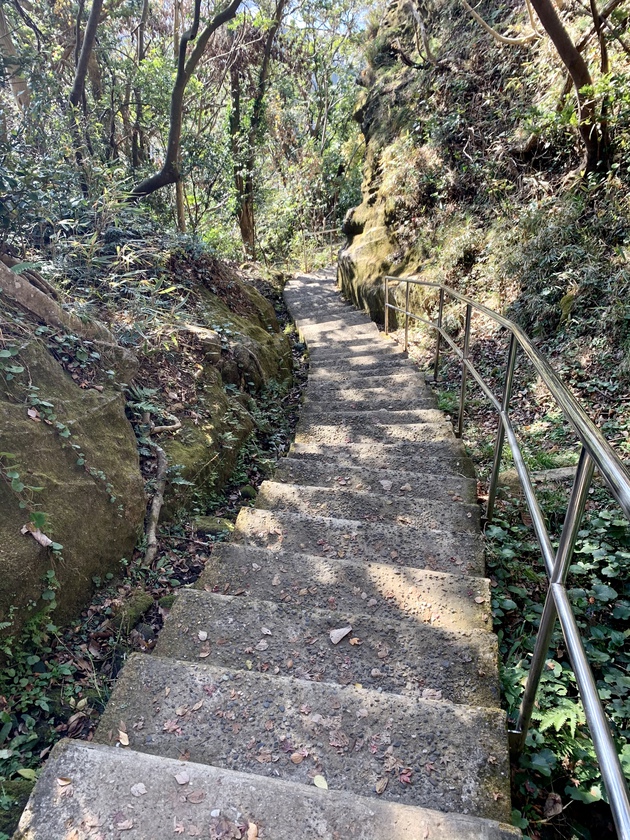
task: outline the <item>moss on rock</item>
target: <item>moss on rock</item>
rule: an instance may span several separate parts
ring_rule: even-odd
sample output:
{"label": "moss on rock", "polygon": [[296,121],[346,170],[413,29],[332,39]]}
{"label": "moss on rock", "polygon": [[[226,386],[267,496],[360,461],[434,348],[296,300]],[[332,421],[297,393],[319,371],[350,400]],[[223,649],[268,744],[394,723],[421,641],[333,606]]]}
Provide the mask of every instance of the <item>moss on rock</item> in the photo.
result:
{"label": "moss on rock", "polygon": [[[19,473],[22,484],[42,488],[31,496],[37,510],[47,513],[47,535],[63,546],[62,561],[55,565],[48,549],[20,530],[29,520],[29,512],[19,505],[22,500],[6,481],[0,481],[0,570],[3,581],[0,597],[0,622],[13,615],[16,629],[36,609],[43,587],[42,576],[53,568],[60,587],[56,596],[58,621],[76,614],[93,590],[92,578],[117,570],[120,559],[131,554],[144,516],[145,501],[135,439],[125,415],[123,395],[110,387],[103,391],[80,389],[38,340],[27,341],[17,357],[28,372],[30,386],[16,378],[0,397],[0,434],[3,452],[12,454],[10,462]],[[56,420],[27,413],[33,396],[52,404]]]}

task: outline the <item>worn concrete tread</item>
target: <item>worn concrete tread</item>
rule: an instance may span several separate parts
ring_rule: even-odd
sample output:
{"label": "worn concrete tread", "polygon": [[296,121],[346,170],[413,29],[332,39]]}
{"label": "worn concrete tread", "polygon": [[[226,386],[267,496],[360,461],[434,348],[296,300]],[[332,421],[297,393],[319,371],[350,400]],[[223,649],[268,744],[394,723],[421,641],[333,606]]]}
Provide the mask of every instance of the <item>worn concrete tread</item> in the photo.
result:
{"label": "worn concrete tread", "polygon": [[[196,590],[185,590],[178,598],[159,636],[155,650],[158,655],[189,661],[203,661],[226,668],[263,670],[270,674],[347,685],[359,683],[366,688],[419,697],[426,691],[437,692],[462,704],[485,693],[478,687],[481,682],[496,680],[496,642],[492,633],[479,630],[454,631],[419,621],[413,616],[380,619],[377,615],[328,610],[239,596],[227,596]],[[330,631],[349,626],[353,630],[337,645],[331,644]],[[200,641],[199,632],[209,634],[206,640]],[[262,628],[270,629],[271,635],[264,634]]]}
{"label": "worn concrete tread", "polygon": [[[80,741],[63,740],[55,746],[25,811],[14,840],[59,840],[73,836],[78,840],[119,840],[127,835],[131,840],[172,840],[178,830],[185,837],[198,830],[205,837],[234,834],[236,828],[246,837],[249,825],[256,825],[259,840],[295,840],[301,838],[364,840],[427,840],[516,840],[521,834],[507,824],[377,800],[333,790],[320,790],[313,786],[247,774]],[[72,795],[57,783],[58,778],[72,778]],[[146,793],[136,797],[130,790],[137,784],[145,785]],[[190,782],[181,786],[174,777],[185,771]],[[116,827],[130,820],[132,828],[122,832]]]}
{"label": "worn concrete tread", "polygon": [[[376,798],[375,785],[381,777],[389,782],[380,799],[453,812],[464,812],[479,816],[480,802],[501,792],[488,816],[495,819],[508,819],[509,762],[504,743],[505,717],[503,711],[448,703],[288,678],[250,671],[218,667],[201,662],[189,663],[138,654],[131,657],[119,678],[94,738],[98,743],[116,743],[121,719],[125,723],[131,749],[178,759],[185,748],[191,761],[309,785],[314,774],[324,775],[330,788]],[[411,770],[410,784],[401,784],[398,778],[404,767]]]}
{"label": "worn concrete tread", "polygon": [[288,551],[274,552],[267,549],[225,543],[216,545],[195,587],[233,595],[240,592],[261,599],[284,602],[292,605],[375,615],[381,622],[414,616],[418,622],[455,631],[489,630],[490,591],[487,579],[461,574],[457,568],[451,573],[401,567],[393,557],[389,563],[360,562],[345,558],[343,550],[334,556],[323,557]]}
{"label": "worn concrete tread", "polygon": [[465,532],[453,533],[427,530],[396,523],[378,523],[310,515],[285,511],[266,511],[258,509],[242,508],[239,514],[232,537],[233,542],[278,550],[282,549],[322,556],[332,555],[344,550],[346,557],[364,562],[368,561],[391,562],[392,552],[396,550],[398,562],[403,566],[449,572],[456,568],[466,574],[481,575],[484,567],[483,542],[479,535]]}
{"label": "worn concrete tread", "polygon": [[274,476],[275,480],[293,484],[334,488],[344,487],[351,490],[386,492],[401,496],[408,492],[415,498],[424,498],[443,501],[458,501],[472,504],[476,502],[476,479],[440,473],[439,463],[435,465],[436,472],[417,472],[358,467],[344,461],[299,458],[289,455],[279,461]]}
{"label": "worn concrete tread", "polygon": [[466,504],[462,502],[416,498],[409,483],[399,485],[406,489],[392,492],[392,488],[386,490],[382,485],[372,490],[355,490],[340,486],[333,488],[322,486],[307,486],[266,480],[261,486],[256,502],[257,508],[278,511],[284,510],[320,516],[336,516],[340,518],[361,520],[369,522],[393,522],[425,529],[455,532],[465,531],[478,533],[480,512],[478,504]]}

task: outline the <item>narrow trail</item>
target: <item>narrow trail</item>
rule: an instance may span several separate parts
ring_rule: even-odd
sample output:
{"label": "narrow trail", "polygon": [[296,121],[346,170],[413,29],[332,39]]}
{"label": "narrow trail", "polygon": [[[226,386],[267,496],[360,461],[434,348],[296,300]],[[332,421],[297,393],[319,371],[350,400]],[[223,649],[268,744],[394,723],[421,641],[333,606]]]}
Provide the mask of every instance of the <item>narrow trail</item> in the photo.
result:
{"label": "narrow trail", "polygon": [[129,837],[147,840],[186,836],[283,840],[306,838],[378,840],[508,840],[522,835],[510,825],[509,766],[504,712],[500,711],[496,637],[491,633],[490,596],[484,565],[472,466],[416,368],[366,317],[340,300],[332,271],[296,277],[284,295],[310,353],[309,383],[295,443],[272,480],[263,484],[254,507],[241,510],[231,542],[217,547],[195,588],[180,592],[152,655],[132,655],[122,672],[92,743],[65,740],[56,746],[38,782],[16,837],[40,840],[106,840]]}

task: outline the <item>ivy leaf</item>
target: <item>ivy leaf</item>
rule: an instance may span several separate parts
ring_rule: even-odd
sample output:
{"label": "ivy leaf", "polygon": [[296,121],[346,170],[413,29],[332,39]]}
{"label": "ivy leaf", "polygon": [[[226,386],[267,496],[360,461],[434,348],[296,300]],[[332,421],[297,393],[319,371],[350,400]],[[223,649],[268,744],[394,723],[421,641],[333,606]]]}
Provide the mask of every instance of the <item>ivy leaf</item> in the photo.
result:
{"label": "ivy leaf", "polygon": [[596,599],[600,601],[607,602],[615,599],[618,597],[618,593],[611,587],[605,584],[595,584],[593,587],[593,592]]}

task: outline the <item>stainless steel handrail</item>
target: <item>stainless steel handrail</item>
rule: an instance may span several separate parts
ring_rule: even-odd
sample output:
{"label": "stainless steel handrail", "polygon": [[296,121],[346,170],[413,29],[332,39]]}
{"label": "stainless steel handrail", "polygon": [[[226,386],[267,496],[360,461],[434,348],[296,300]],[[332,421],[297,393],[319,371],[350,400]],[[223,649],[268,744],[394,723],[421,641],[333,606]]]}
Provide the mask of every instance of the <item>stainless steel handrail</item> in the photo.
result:
{"label": "stainless steel handrail", "polygon": [[[457,432],[460,437],[464,426],[467,373],[472,376],[499,415],[492,470],[489,484],[486,521],[492,520],[504,443],[507,438],[547,571],[549,585],[516,726],[509,732],[511,749],[519,753],[524,745],[542,672],[546,661],[555,621],[559,620],[603,778],[619,839],[630,840],[630,796],[609,724],[602,705],[566,589],[565,583],[595,467],[626,514],[630,519],[630,477],[621,460],[562,381],[520,328],[507,318],[442,284],[409,277],[386,276],[384,281],[385,309],[385,333],[389,332],[389,311],[395,311],[404,315],[404,350],[408,350],[409,319],[424,323],[438,332],[433,378],[437,382],[441,343],[445,341],[461,361],[462,371]],[[581,444],[579,462],[558,547],[555,553],[509,414],[512,383],[519,348],[524,353],[573,428]],[[500,399],[493,393],[469,358],[469,350],[472,316],[474,310],[496,322],[511,334],[502,394]],[[437,323],[409,311],[410,288],[413,284],[440,290]],[[463,349],[459,348],[442,326],[446,295],[466,306]],[[405,308],[390,302],[390,287],[405,282]]]}

